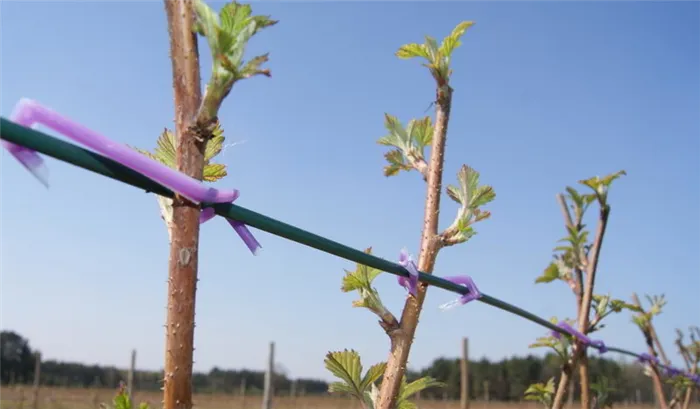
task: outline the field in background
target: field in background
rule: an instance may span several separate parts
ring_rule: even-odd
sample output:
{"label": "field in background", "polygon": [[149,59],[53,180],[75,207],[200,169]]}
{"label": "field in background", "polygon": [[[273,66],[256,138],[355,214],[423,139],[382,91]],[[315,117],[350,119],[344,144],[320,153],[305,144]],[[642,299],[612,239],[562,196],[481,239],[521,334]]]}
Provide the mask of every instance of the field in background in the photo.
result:
{"label": "field in background", "polygon": [[[110,402],[115,393],[113,389],[46,388],[40,390],[38,409],[98,409],[101,402]],[[308,396],[295,398],[289,397],[275,397],[272,408],[279,409],[359,409],[357,402],[348,398],[339,398],[328,396]],[[221,394],[195,394],[193,399],[196,409],[257,409],[261,407],[262,396],[246,396],[244,401],[241,396]],[[0,391],[0,409],[31,409],[32,389],[30,385],[22,387],[3,387]],[[542,408],[540,404],[526,402],[520,403],[515,403],[472,401],[470,409],[537,409]],[[427,400],[416,401],[420,409],[459,409],[459,401]],[[135,391],[135,402],[149,401],[153,408],[159,408],[162,394],[156,391],[150,392],[141,392]],[[653,405],[626,405],[622,404],[618,406],[630,409],[652,409]],[[700,405],[691,406],[691,408],[700,409]]]}

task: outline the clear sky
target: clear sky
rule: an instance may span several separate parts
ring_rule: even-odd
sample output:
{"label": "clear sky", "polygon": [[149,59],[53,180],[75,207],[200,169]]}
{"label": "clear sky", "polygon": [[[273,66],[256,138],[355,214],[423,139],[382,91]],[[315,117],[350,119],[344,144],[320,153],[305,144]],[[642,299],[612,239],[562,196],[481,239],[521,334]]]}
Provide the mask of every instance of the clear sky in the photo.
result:
{"label": "clear sky", "polygon": [[[426,33],[441,39],[462,19],[476,22],[453,57],[454,102],[444,177],[451,184],[461,163],[472,165],[497,192],[492,219],[477,225],[479,234],[466,244],[442,250],[435,270],[438,275],[471,274],[482,291],[544,316],[573,317],[574,298],[565,284],[534,285],[564,229],[555,194],[581,179],[625,169],[629,175],[614,184],[610,197],[612,213],[597,280],[597,292],[627,299],[633,293],[665,293],[670,301],[656,328],[670,351],[676,327],[700,324],[698,302],[700,286],[700,162],[700,35],[700,6],[697,2],[569,3],[384,2],[275,3],[255,2],[254,13],[271,15],[282,22],[253,39],[248,56],[270,51],[272,79],[258,78],[236,85],[220,114],[230,148],[219,159],[229,166],[229,177],[217,185],[241,189],[238,204],[361,249],[371,245],[379,256],[395,260],[402,246],[417,253],[426,187],[415,172],[387,179],[382,174],[384,148],[375,141],[384,134],[383,112],[395,114],[403,121],[424,115],[434,95],[434,81],[418,61],[400,61],[393,54],[404,43],[421,41]],[[163,358],[168,242],[154,196],[48,158],[51,185],[48,191],[3,150],[2,157],[2,328],[20,331],[46,358],[127,366],[131,348],[137,348],[140,368],[161,368]],[[2,2],[1,114],[7,117],[20,97],[33,98],[120,142],[151,149],[163,127],[173,127],[171,71],[165,15],[162,2]],[[269,340],[278,342],[278,361],[294,376],[327,378],[322,361],[327,350],[357,348],[368,365],[387,358],[389,343],[369,311],[350,308],[355,295],[339,292],[343,270],[354,264],[262,232],[255,233],[265,249],[254,258],[224,221],[216,218],[203,226],[197,311],[195,368],[263,368]],[[412,368],[424,367],[440,355],[457,356],[462,336],[469,336],[472,359],[528,354],[528,344],[547,330],[479,302],[443,313],[437,307],[455,295],[431,289],[409,362]],[[625,313],[609,319],[609,327],[598,333],[608,344],[643,352],[643,338]],[[379,277],[376,284],[388,306],[398,315],[406,294],[391,275]],[[441,228],[451,223],[457,206],[444,196]],[[209,50],[202,42],[203,79],[209,75]]]}

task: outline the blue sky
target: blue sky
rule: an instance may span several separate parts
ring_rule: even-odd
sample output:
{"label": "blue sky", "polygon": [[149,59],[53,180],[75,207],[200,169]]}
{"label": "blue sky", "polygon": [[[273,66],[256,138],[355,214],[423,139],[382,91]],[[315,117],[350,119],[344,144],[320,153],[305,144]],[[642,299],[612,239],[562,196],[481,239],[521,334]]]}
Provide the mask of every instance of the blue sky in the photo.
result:
{"label": "blue sky", "polygon": [[[564,230],[554,194],[581,179],[625,169],[629,175],[615,183],[610,196],[612,214],[597,280],[598,292],[628,299],[631,293],[665,293],[670,301],[656,328],[670,351],[675,328],[698,324],[700,220],[700,121],[700,4],[692,2],[540,3],[473,2],[297,3],[255,2],[253,11],[282,21],[253,39],[247,56],[270,51],[272,76],[238,83],[219,114],[231,146],[219,159],[229,166],[229,177],[218,185],[242,190],[238,204],[361,249],[372,245],[377,255],[394,260],[403,246],[415,253],[419,244],[425,186],[415,172],[387,179],[382,174],[384,148],[375,142],[383,133],[383,112],[395,114],[403,121],[424,115],[434,95],[432,78],[417,61],[402,61],[392,55],[402,43],[421,41],[425,33],[442,39],[460,20],[476,21],[453,58],[454,99],[444,177],[451,184],[461,163],[474,167],[497,192],[492,219],[478,225],[479,234],[467,244],[443,250],[437,262],[436,275],[471,274],[483,292],[545,316],[572,317],[574,298],[564,284],[533,285]],[[168,241],[154,196],[48,158],[51,185],[48,191],[3,151],[2,179],[2,328],[20,331],[47,358],[127,366],[131,347],[137,349],[139,367],[161,368],[163,357]],[[163,128],[173,126],[171,71],[165,15],[161,2],[2,2],[1,114],[7,117],[20,97],[32,98],[116,140],[150,149]],[[215,219],[202,227],[195,368],[263,368],[268,341],[277,341],[279,362],[294,376],[326,377],[322,361],[326,350],[357,348],[367,364],[386,359],[389,343],[370,312],[350,308],[354,295],[339,292],[343,270],[354,264],[258,231],[264,251],[254,258],[222,219]],[[409,367],[424,367],[439,355],[458,355],[461,336],[469,336],[472,358],[500,358],[528,353],[527,344],[547,331],[532,323],[477,302],[445,313],[436,308],[454,295],[432,289],[428,294]],[[644,351],[643,339],[626,314],[620,314],[599,334],[610,345]],[[389,274],[376,280],[386,304],[398,315],[406,293]],[[451,224],[457,206],[444,198],[441,227]],[[208,47],[200,42],[204,79],[210,69]]]}

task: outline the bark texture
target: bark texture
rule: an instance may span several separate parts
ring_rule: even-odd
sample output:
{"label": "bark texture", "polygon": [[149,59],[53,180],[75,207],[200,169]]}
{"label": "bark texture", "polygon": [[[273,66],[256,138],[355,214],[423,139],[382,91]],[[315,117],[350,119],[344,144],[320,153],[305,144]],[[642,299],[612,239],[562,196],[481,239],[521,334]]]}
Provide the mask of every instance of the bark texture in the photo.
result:
{"label": "bark texture", "polygon": [[[452,89],[445,84],[438,87],[437,94],[436,115],[427,182],[427,194],[418,265],[419,270],[426,273],[432,273],[441,242],[438,233],[439,210],[447,129],[451,107]],[[401,381],[405,373],[408,358],[426,293],[427,286],[421,283],[418,287],[416,297],[410,296],[406,300],[401,319],[400,328],[391,334],[391,350],[381,385],[377,409],[393,409],[395,404]]]}
{"label": "bark texture", "polygon": [[[192,409],[192,371],[194,346],[195,306],[198,265],[199,227],[200,207],[177,194],[173,201],[173,213],[169,261],[168,298],[166,333],[166,342],[163,408],[168,409]],[[195,119],[201,100],[199,61],[196,36],[192,29],[194,20],[194,12],[192,0],[165,0],[170,41],[175,109],[175,127],[177,138],[176,160],[178,170],[201,181],[203,172],[205,139],[198,133]]]}

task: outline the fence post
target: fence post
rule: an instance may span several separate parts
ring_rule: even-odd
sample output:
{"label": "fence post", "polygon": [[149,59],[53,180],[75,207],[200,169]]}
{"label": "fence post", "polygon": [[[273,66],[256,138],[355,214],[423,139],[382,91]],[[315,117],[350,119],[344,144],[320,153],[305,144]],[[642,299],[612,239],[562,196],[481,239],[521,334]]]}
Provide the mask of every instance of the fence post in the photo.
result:
{"label": "fence post", "polygon": [[130,367],[127,376],[127,392],[129,399],[131,403],[131,407],[134,407],[134,403],[133,394],[135,389],[134,384],[134,377],[136,362],[136,351],[134,348],[131,352],[131,358]]}
{"label": "fence post", "polygon": [[240,409],[244,409],[245,408],[246,398],[246,379],[244,376],[241,380],[240,387]]}
{"label": "fence post", "polygon": [[292,402],[293,407],[296,408],[297,404],[297,381],[296,379],[291,381],[290,390],[290,395]]}
{"label": "fence post", "polygon": [[274,352],[275,346],[274,342],[270,342],[269,350],[268,365],[265,375],[264,382],[264,393],[262,405],[262,409],[271,409],[272,405],[272,398],[273,394],[272,387],[272,380],[274,373]]}
{"label": "fence post", "polygon": [[468,350],[468,338],[464,337],[462,340],[462,348],[461,371],[461,394],[460,409],[469,409],[469,388],[468,365],[468,361],[469,357]]}
{"label": "fence post", "polygon": [[32,403],[31,407],[34,409],[38,409],[39,391],[40,387],[41,365],[41,353],[37,351],[35,354],[35,364],[33,384]]}
{"label": "fence post", "polygon": [[487,404],[490,400],[490,388],[489,390],[490,385],[488,380],[484,380],[483,383],[484,395],[484,399]]}

